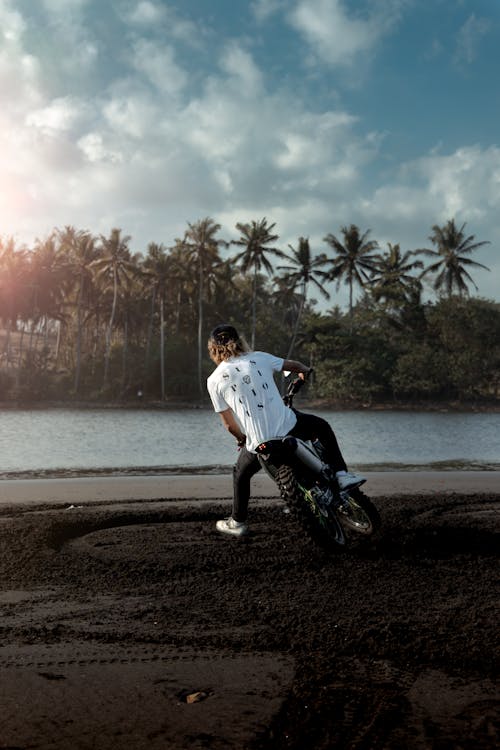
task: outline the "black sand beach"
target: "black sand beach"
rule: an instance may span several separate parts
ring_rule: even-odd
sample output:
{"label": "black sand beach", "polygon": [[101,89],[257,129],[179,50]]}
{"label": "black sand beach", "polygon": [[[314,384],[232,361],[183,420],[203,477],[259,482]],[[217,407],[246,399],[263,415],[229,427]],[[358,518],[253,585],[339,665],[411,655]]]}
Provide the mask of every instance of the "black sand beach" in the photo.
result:
{"label": "black sand beach", "polygon": [[215,520],[229,511],[228,487],[206,478],[162,488],[165,497],[137,494],[132,499],[106,486],[98,498],[68,490],[66,499],[42,479],[28,500],[12,489],[16,482],[0,482],[1,719],[0,748],[116,749],[169,748],[304,748],[484,750],[499,747],[498,627],[498,543],[500,494],[494,472],[476,472],[476,492],[453,484],[452,472],[432,491],[417,472],[405,477],[404,491],[374,479],[366,485],[382,516],[382,530],[375,540],[345,554],[327,555],[310,544],[269,488],[257,493],[251,508],[252,535],[245,541],[222,538],[214,529]]}

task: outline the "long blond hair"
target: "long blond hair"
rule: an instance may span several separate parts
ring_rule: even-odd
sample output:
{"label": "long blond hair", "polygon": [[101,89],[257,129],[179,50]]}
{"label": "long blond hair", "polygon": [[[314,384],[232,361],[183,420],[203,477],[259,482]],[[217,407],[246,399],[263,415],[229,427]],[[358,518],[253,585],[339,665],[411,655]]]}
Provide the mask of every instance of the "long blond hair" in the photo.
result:
{"label": "long blond hair", "polygon": [[210,335],[208,342],[208,352],[210,357],[217,365],[224,361],[240,355],[250,350],[248,345],[244,338],[238,334],[235,328],[229,325],[225,326],[223,325],[215,328]]}

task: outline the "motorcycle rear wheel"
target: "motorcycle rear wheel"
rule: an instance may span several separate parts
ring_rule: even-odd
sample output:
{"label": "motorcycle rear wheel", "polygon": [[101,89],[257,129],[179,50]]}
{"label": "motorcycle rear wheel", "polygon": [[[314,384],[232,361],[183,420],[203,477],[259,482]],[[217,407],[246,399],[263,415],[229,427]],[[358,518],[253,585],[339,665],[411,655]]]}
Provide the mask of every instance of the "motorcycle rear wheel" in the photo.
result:
{"label": "motorcycle rear wheel", "polygon": [[320,509],[311,492],[300,483],[292,467],[284,465],[279,467],[275,476],[275,480],[280,490],[281,496],[296,520],[314,542],[325,549],[338,548],[343,548],[347,540],[342,526],[334,513],[329,512],[325,515]]}

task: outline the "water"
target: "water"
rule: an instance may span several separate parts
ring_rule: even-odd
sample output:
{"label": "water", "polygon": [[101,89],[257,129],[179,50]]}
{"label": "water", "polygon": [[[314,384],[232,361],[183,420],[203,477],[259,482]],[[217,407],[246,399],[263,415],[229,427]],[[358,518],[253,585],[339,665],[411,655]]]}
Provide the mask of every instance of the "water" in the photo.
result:
{"label": "water", "polygon": [[[195,469],[201,467],[229,467],[237,457],[233,439],[222,427],[218,416],[209,410],[195,410],[48,409],[44,410],[0,410],[0,473],[62,470],[168,468]],[[471,468],[474,464],[500,470],[500,413],[437,413],[349,411],[345,412],[318,411],[334,428],[348,464],[353,467],[433,466],[440,463],[460,468]]]}

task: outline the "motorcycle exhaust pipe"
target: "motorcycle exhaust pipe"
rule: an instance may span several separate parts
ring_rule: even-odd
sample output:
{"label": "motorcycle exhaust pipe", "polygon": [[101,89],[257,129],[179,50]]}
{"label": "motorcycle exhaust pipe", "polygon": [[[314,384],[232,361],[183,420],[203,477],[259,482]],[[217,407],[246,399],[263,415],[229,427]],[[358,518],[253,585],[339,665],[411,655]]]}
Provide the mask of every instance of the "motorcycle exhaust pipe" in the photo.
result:
{"label": "motorcycle exhaust pipe", "polygon": [[305,443],[293,437],[286,437],[283,441],[288,448],[292,450],[292,451],[302,463],[314,472],[320,474],[328,470],[328,466],[321,461],[314,453],[313,451],[309,449]]}

